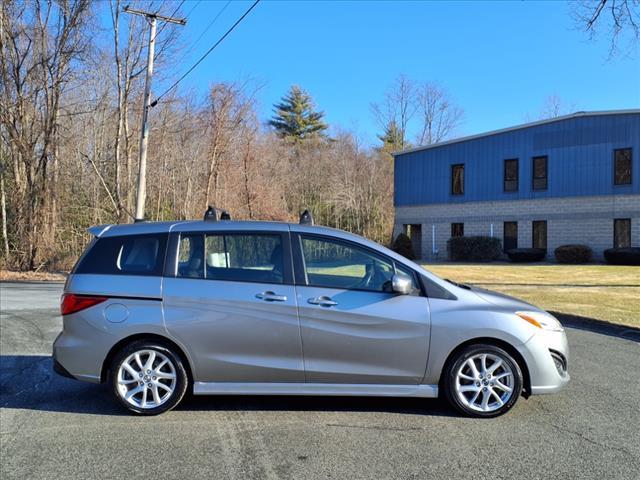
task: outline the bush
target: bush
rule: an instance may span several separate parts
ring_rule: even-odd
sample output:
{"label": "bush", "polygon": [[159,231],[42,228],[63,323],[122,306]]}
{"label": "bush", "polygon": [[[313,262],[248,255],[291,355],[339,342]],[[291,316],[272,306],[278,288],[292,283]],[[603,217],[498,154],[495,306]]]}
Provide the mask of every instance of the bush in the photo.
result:
{"label": "bush", "polygon": [[410,260],[415,260],[416,258],[411,239],[405,234],[401,232],[396,238],[392,246],[392,250]]}
{"label": "bush", "polygon": [[612,248],[604,251],[604,257],[608,263],[618,265],[640,265],[640,247],[627,247],[623,248]]}
{"label": "bush", "polygon": [[541,261],[545,258],[546,254],[546,250],[539,248],[514,248],[516,249],[511,249],[506,252],[508,257],[510,261],[515,262],[534,262]]}
{"label": "bush", "polygon": [[447,250],[449,259],[453,261],[490,261],[498,259],[501,254],[501,242],[498,238],[482,236],[471,236],[467,237],[464,236],[460,237],[452,237],[447,242]]}
{"label": "bush", "polygon": [[554,252],[557,263],[574,264],[587,263],[592,259],[592,251],[590,247],[586,245],[563,245],[556,248]]}

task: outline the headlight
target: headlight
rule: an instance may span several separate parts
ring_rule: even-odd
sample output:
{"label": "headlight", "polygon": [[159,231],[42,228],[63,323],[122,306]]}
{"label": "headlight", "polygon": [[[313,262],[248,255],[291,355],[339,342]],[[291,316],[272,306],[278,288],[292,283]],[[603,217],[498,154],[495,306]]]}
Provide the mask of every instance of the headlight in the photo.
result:
{"label": "headlight", "polygon": [[549,314],[545,312],[527,311],[519,311],[514,313],[524,320],[537,327],[545,330],[554,331],[562,331],[563,329],[562,325],[556,318]]}

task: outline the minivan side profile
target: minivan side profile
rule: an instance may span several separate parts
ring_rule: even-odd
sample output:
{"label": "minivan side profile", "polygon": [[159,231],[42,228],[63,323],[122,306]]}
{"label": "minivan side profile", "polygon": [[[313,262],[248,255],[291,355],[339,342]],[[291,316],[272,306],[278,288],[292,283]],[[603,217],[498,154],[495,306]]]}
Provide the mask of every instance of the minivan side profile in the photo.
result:
{"label": "minivan side profile", "polygon": [[53,346],[54,369],[62,375],[93,383],[108,383],[116,400],[131,412],[150,416],[175,408],[188,390],[197,395],[335,395],[444,397],[464,415],[494,417],[510,410],[520,396],[557,392],[567,384],[569,352],[564,329],[553,316],[529,304],[499,294],[443,280],[405,258],[373,242],[347,232],[306,224],[230,221],[145,222],[128,225],[107,225],[90,228],[93,238],[66,281],[61,304],[63,327]]}

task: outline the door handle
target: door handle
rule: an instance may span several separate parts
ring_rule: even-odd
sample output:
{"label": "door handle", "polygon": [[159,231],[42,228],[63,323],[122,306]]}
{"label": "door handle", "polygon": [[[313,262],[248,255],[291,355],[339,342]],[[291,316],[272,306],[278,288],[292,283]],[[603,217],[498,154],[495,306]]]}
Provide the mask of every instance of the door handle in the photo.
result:
{"label": "door handle", "polygon": [[308,303],[314,305],[319,305],[325,307],[329,307],[338,305],[338,303],[332,300],[330,297],[326,296],[321,296],[319,297],[313,297],[308,299]]}
{"label": "door handle", "polygon": [[283,295],[278,295],[271,291],[267,291],[260,293],[256,294],[256,298],[261,299],[261,300],[271,302],[276,301],[283,302],[287,300],[287,297]]}

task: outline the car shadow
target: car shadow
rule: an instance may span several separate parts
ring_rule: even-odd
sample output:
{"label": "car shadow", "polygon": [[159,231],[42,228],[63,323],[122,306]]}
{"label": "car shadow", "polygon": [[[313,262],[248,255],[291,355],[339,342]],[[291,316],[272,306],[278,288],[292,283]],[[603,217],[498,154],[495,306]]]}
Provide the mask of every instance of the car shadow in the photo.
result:
{"label": "car shadow", "polygon": [[197,396],[191,395],[187,400],[182,402],[175,410],[181,411],[289,411],[293,412],[302,411],[327,412],[367,412],[390,413],[450,417],[460,416],[443,401],[439,399],[415,398],[332,396]]}
{"label": "car shadow", "polygon": [[622,325],[613,324],[608,322],[586,317],[555,311],[549,311],[566,327],[582,330],[609,336],[620,338],[637,342],[640,342],[640,328]]}
{"label": "car shadow", "polygon": [[110,397],[110,393],[105,385],[90,384],[63,377],[55,373],[52,368],[52,360],[50,356],[34,355],[0,355],[0,408],[24,409],[54,412],[116,415],[126,414]]}
{"label": "car shadow", "polygon": [[[53,372],[51,357],[38,355],[0,355],[0,408],[21,409],[54,412],[120,416],[129,414],[112,399],[108,386],[75,381],[61,376]],[[263,396],[199,396],[189,395],[177,406],[176,411],[307,411],[330,412],[377,412],[437,416],[459,416],[447,403],[438,399],[377,397]]]}

